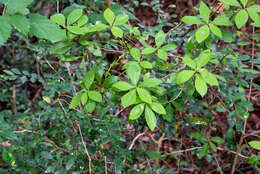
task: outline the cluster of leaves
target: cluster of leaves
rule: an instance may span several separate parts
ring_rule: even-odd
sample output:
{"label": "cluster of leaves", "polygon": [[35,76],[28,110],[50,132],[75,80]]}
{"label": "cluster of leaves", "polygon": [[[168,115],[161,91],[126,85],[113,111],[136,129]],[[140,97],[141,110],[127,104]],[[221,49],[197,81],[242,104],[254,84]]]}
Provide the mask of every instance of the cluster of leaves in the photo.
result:
{"label": "cluster of leaves", "polygon": [[[218,149],[216,144],[223,144],[236,151],[236,145],[234,129],[241,134],[243,127],[243,121],[253,109],[252,104],[246,100],[245,89],[252,85],[259,90],[259,84],[248,82],[257,72],[250,69],[249,63],[259,66],[260,61],[252,59],[247,55],[240,55],[232,50],[230,45],[220,49],[214,44],[221,40],[227,43],[232,42],[234,34],[220,26],[231,27],[238,30],[245,25],[250,17],[254,27],[259,27],[260,21],[260,6],[250,3],[245,0],[220,0],[233,14],[224,14],[218,15],[212,19],[212,10],[202,1],[199,8],[200,16],[186,16],[182,18],[183,23],[199,25],[197,30],[188,34],[188,38],[177,38],[172,30],[166,33],[160,28],[154,28],[152,32],[138,27],[133,27],[129,22],[131,15],[123,10],[117,10],[108,7],[101,16],[93,18],[87,14],[86,6],[71,6],[66,8],[60,13],[54,14],[48,19],[42,15],[29,13],[28,7],[34,0],[0,0],[4,6],[4,10],[0,19],[0,45],[4,45],[11,35],[12,27],[28,39],[33,35],[40,39],[48,40],[42,49],[52,55],[56,55],[61,65],[58,70],[53,74],[43,73],[43,78],[39,78],[35,73],[30,73],[15,68],[2,70],[0,79],[7,81],[15,81],[22,84],[39,82],[44,85],[43,94],[43,101],[38,101],[35,108],[30,109],[24,108],[18,109],[17,120],[6,121],[12,114],[10,110],[0,111],[0,142],[11,141],[11,148],[1,147],[2,155],[2,161],[8,164],[11,169],[17,172],[44,173],[64,173],[68,172],[81,173],[89,171],[96,173],[106,173],[104,167],[109,163],[109,169],[119,173],[156,172],[166,173],[165,167],[155,165],[155,170],[133,165],[135,160],[142,162],[146,155],[151,159],[162,159],[160,152],[149,150],[145,153],[138,151],[132,153],[128,148],[130,139],[124,137],[122,133],[128,133],[129,124],[141,132],[147,125],[151,131],[157,131],[169,134],[170,139],[177,134],[178,126],[187,126],[179,123],[185,121],[199,131],[209,124],[215,124],[211,111],[215,109],[218,113],[229,112],[228,119],[229,128],[222,138],[218,136],[208,137],[199,133],[187,133],[192,137],[196,138],[202,146],[199,150],[198,159],[210,156],[215,156]],[[177,45],[182,46],[178,40],[185,41],[185,55],[176,55]],[[111,63],[106,60],[106,52],[121,52]],[[220,100],[219,102],[207,103],[202,99],[209,94]],[[260,160],[258,155],[253,155],[249,161],[256,169]],[[93,158],[93,166],[89,168],[85,165],[87,160],[91,162],[89,158],[85,156],[86,148]],[[174,116],[179,112],[186,117],[178,123]],[[259,150],[259,141],[250,141],[249,145]],[[129,108],[129,112],[124,113],[126,118],[118,119],[119,114]],[[88,139],[86,145],[81,134],[81,127]],[[0,96],[6,95],[8,90],[2,90]],[[154,43],[148,39],[154,35]],[[141,144],[145,152],[149,148]],[[19,137],[15,134],[22,132],[23,136]],[[3,98],[0,102],[5,102],[9,99]],[[36,61],[44,60],[41,56]],[[101,160],[99,155],[106,158]],[[199,118],[195,115],[204,115]],[[16,130],[23,127],[22,131]],[[30,132],[30,136],[25,135]]]}

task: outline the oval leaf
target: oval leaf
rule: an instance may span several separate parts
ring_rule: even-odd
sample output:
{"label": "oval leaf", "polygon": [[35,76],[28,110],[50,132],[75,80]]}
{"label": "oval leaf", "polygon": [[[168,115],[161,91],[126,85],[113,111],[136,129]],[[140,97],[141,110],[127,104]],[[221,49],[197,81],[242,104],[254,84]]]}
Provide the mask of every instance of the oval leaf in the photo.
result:
{"label": "oval leaf", "polygon": [[206,4],[202,1],[201,0],[200,7],[200,15],[206,22],[207,24],[209,22],[210,12],[210,10]]}
{"label": "oval leaf", "polygon": [[148,91],[142,88],[137,88],[137,92],[141,100],[145,102],[150,104],[151,102],[152,104],[152,97]]}
{"label": "oval leaf", "polygon": [[251,141],[250,140],[249,145],[255,149],[260,151],[260,141]]}
{"label": "oval leaf", "polygon": [[73,109],[77,107],[80,103],[81,99],[81,93],[78,93],[77,95],[73,97],[69,105],[69,109]]}
{"label": "oval leaf", "polygon": [[159,103],[153,102],[154,103],[150,104],[151,109],[157,113],[160,114],[165,115],[166,113],[166,111],[164,107],[162,107],[164,106]]}
{"label": "oval leaf", "polygon": [[158,49],[164,42],[165,40],[165,33],[161,30],[156,34],[155,38],[155,42]]}
{"label": "oval leaf", "polygon": [[121,102],[124,107],[127,107],[133,104],[135,104],[136,100],[136,90],[133,90],[127,93],[121,98]]}
{"label": "oval leaf", "polygon": [[163,82],[159,79],[155,78],[148,78],[150,79],[146,79],[141,83],[140,83],[139,87],[153,87],[157,86]]}
{"label": "oval leaf", "polygon": [[89,98],[94,101],[98,102],[102,102],[102,96],[99,92],[95,91],[89,91],[88,94]]}
{"label": "oval leaf", "polygon": [[123,30],[117,27],[113,26],[111,29],[112,34],[116,37],[122,38],[123,36]]}
{"label": "oval leaf", "polygon": [[146,47],[148,48],[144,48],[142,51],[142,54],[146,55],[154,53],[156,50],[155,48],[151,47]]}
{"label": "oval leaf", "polygon": [[216,25],[212,24],[209,24],[209,27],[212,33],[217,36],[217,37],[222,38],[222,33],[220,29],[220,27],[219,29]]}
{"label": "oval leaf", "polygon": [[130,84],[126,82],[122,81],[116,83],[111,87],[116,88],[121,91],[126,91],[135,87]]}
{"label": "oval leaf", "polygon": [[82,15],[83,14],[83,10],[81,9],[75,9],[77,10],[73,10],[68,16],[67,21],[67,25],[71,25],[77,21]]}
{"label": "oval leaf", "polygon": [[104,17],[107,22],[111,25],[113,24],[115,17],[114,12],[109,8],[107,8],[104,12]]}
{"label": "oval leaf", "polygon": [[141,61],[140,63],[141,67],[143,67],[145,69],[152,69],[152,64],[150,62],[146,61]]}
{"label": "oval leaf", "polygon": [[194,75],[195,71],[189,70],[184,70],[180,72],[179,72],[177,76],[176,82],[178,83],[176,84],[182,84],[187,81]]}
{"label": "oval leaf", "polygon": [[81,102],[84,106],[86,104],[88,100],[88,96],[87,93],[83,93],[81,96]]}
{"label": "oval leaf", "polygon": [[57,23],[57,24],[62,26],[65,27],[65,16],[62,14],[54,14],[56,15],[52,15],[50,18],[53,22]]}
{"label": "oval leaf", "polygon": [[139,80],[140,76],[141,70],[140,66],[136,63],[138,62],[129,62],[128,66],[127,67],[127,74],[131,82],[135,85],[136,85]]}
{"label": "oval leaf", "polygon": [[138,61],[140,61],[141,53],[139,49],[137,48],[131,48],[130,51],[130,55],[136,59]]}
{"label": "oval leaf", "polygon": [[145,112],[145,119],[147,124],[151,131],[152,129],[152,132],[155,128],[157,123],[156,117],[153,111],[146,105]]}
{"label": "oval leaf", "polygon": [[131,109],[129,116],[129,120],[135,120],[139,118],[143,112],[144,110],[144,104],[141,104],[137,105]]}
{"label": "oval leaf", "polygon": [[121,14],[117,16],[114,23],[115,26],[120,25],[122,25],[126,23],[126,21],[127,23],[129,19],[128,15],[124,14]]}
{"label": "oval leaf", "polygon": [[206,65],[209,61],[211,57],[211,55],[210,50],[206,50],[202,52],[201,52],[197,60],[197,67],[200,68]]}
{"label": "oval leaf", "polygon": [[195,16],[185,16],[180,20],[183,22],[187,24],[204,24],[200,18]]}
{"label": "oval leaf", "polygon": [[202,77],[209,85],[214,86],[218,86],[218,81],[215,75],[209,72],[205,69],[206,70],[201,71],[200,73]]}
{"label": "oval leaf", "polygon": [[240,29],[245,23],[246,25],[246,23],[248,20],[248,12],[247,14],[246,10],[241,10],[236,14],[235,18],[235,22],[238,29]]}
{"label": "oval leaf", "polygon": [[206,95],[205,94],[207,93],[207,87],[206,83],[202,77],[198,74],[196,74],[195,77],[195,87],[197,91],[202,97]]}
{"label": "oval leaf", "polygon": [[206,39],[207,39],[210,33],[209,27],[206,25],[204,25],[198,29],[195,34],[195,36],[196,40],[200,43]]}
{"label": "oval leaf", "polygon": [[167,52],[161,49],[159,49],[158,52],[158,57],[163,60],[166,61],[168,57],[168,56]]}

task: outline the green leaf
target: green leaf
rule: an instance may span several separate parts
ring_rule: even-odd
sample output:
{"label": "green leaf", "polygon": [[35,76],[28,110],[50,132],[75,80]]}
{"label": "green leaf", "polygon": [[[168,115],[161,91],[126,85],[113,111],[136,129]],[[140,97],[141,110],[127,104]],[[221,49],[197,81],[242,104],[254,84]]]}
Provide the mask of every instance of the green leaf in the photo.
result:
{"label": "green leaf", "polygon": [[90,71],[88,72],[87,72],[85,76],[83,82],[84,80],[84,84],[87,90],[88,89],[89,89],[92,84],[94,81],[95,75],[94,71]]}
{"label": "green leaf", "polygon": [[66,164],[66,169],[67,171],[70,170],[75,163],[75,160],[74,159],[70,159]]}
{"label": "green leaf", "polygon": [[160,48],[161,50],[168,51],[172,51],[176,49],[178,47],[174,44],[168,44]]}
{"label": "green leaf", "polygon": [[102,31],[108,28],[109,26],[106,25],[101,23],[97,23],[99,24],[92,25],[94,26],[84,27],[85,32],[88,33],[100,31]]}
{"label": "green leaf", "polygon": [[163,43],[164,43],[166,35],[165,37],[165,33],[161,30],[156,34],[155,38],[155,42],[158,49]]}
{"label": "green leaf", "polygon": [[163,119],[169,122],[172,122],[174,118],[174,111],[172,107],[171,108],[171,104],[168,104],[166,108],[166,115],[163,115]]}
{"label": "green leaf", "polygon": [[120,81],[116,83],[111,87],[116,88],[121,91],[127,91],[135,87],[133,86],[132,85],[128,83],[123,81]]}
{"label": "green leaf", "polygon": [[141,61],[140,63],[141,67],[143,67],[145,69],[152,69],[152,64],[150,62],[146,61]]}
{"label": "green leaf", "polygon": [[135,120],[139,118],[143,112],[144,110],[144,104],[142,103],[143,104],[139,104],[132,108],[129,115],[129,120]]}
{"label": "green leaf", "polygon": [[146,79],[141,83],[140,83],[139,87],[153,87],[157,86],[163,82],[159,79],[155,78],[148,78],[150,79]]}
{"label": "green leaf", "polygon": [[151,104],[150,105],[151,109],[157,113],[160,114],[165,115],[166,114],[166,110],[165,109],[160,103],[154,102]]}
{"label": "green leaf", "polygon": [[246,6],[248,1],[249,0],[240,0],[240,1],[245,9]]}
{"label": "green leaf", "polygon": [[195,36],[196,40],[200,43],[206,39],[207,39],[210,33],[209,27],[206,25],[204,25],[198,29],[195,34]]}
{"label": "green leaf", "polygon": [[209,27],[212,33],[220,38],[222,38],[222,33],[220,29],[221,28],[219,28],[215,25],[213,24],[209,24]]}
{"label": "green leaf", "polygon": [[104,80],[103,85],[103,87],[108,88],[112,86],[112,85],[118,81],[119,77],[117,76],[111,75],[113,76],[110,76]]}
{"label": "green leaf", "polygon": [[193,69],[196,69],[196,62],[189,57],[190,56],[186,56],[183,58],[183,62],[188,66]]}
{"label": "green leaf", "polygon": [[214,86],[218,86],[218,81],[215,75],[209,72],[205,69],[204,70],[200,72],[200,73],[202,77],[209,85]]}
{"label": "green leaf", "polygon": [[195,133],[193,132],[192,131],[191,136],[197,139],[202,142],[207,142],[207,138],[201,134],[196,132]]}
{"label": "green leaf", "polygon": [[0,29],[0,45],[3,45],[7,40],[10,36],[11,34],[12,28],[7,21],[7,20],[4,16],[0,16],[0,24],[1,22]]}
{"label": "green leaf", "polygon": [[210,10],[206,4],[202,1],[201,0],[200,7],[200,15],[206,22],[207,24],[209,22],[210,12]]}
{"label": "green leaf", "polygon": [[248,10],[249,8],[255,11],[255,12],[260,13],[260,5],[253,5],[247,8]]}
{"label": "green leaf", "polygon": [[212,137],[211,140],[212,141],[216,143],[217,143],[221,144],[225,142],[224,141],[221,137],[217,136],[214,136],[216,137]]}
{"label": "green leaf", "polygon": [[5,4],[7,4],[9,0],[0,0],[0,3]]}
{"label": "green leaf", "polygon": [[234,24],[229,20],[230,19],[223,15],[220,16],[217,16],[213,21],[211,24],[214,24],[218,26],[231,26]]}
{"label": "green leaf", "polygon": [[71,109],[75,108],[80,104],[81,98],[82,93],[78,92],[80,93],[77,93],[77,95],[73,97],[69,105],[69,109]]}
{"label": "green leaf", "polygon": [[83,93],[81,96],[81,102],[84,106],[86,104],[88,100],[88,96],[87,93]]}
{"label": "green leaf", "polygon": [[47,39],[51,41],[51,42],[55,42],[63,40],[66,40],[66,34],[65,30],[60,29],[58,25],[52,21],[48,19],[44,16],[37,14],[31,14],[30,13],[29,18],[31,24],[30,33],[40,38]]}
{"label": "green leaf", "polygon": [[247,11],[250,17],[253,21],[258,22],[260,21],[260,18],[258,14],[260,11],[260,6],[254,5],[249,7],[248,6]]}
{"label": "green leaf", "polygon": [[107,22],[111,25],[113,24],[115,17],[114,12],[109,8],[107,8],[104,12],[104,17]]}
{"label": "green leaf", "polygon": [[6,5],[7,9],[6,7],[6,14],[13,15],[16,13],[20,13],[25,15],[29,13],[29,11],[26,7],[32,3],[34,1],[32,0],[8,0],[7,4]]}
{"label": "green leaf", "polygon": [[149,105],[146,105],[145,112],[145,119],[147,124],[151,131],[152,129],[152,132],[155,128],[157,123],[156,117],[154,113],[148,106]]}
{"label": "green leaf", "polygon": [[218,0],[221,2],[227,5],[234,6],[241,7],[238,1],[236,0]]}
{"label": "green leaf", "polygon": [[260,151],[260,141],[250,141],[248,144],[253,148]]}
{"label": "green leaf", "polygon": [[130,55],[136,59],[138,61],[140,61],[141,53],[139,49],[137,48],[131,48],[130,51]]}
{"label": "green leaf", "polygon": [[137,92],[141,100],[145,102],[150,104],[151,102],[152,104],[152,97],[148,91],[142,88],[137,88]]}
{"label": "green leaf", "polygon": [[83,28],[78,27],[80,26],[68,26],[67,28],[69,32],[74,33],[72,34],[83,35],[85,34],[85,29]]}
{"label": "green leaf", "polygon": [[82,15],[78,20],[77,25],[80,27],[84,25],[88,22],[88,17],[86,15]]}
{"label": "green leaf", "polygon": [[208,143],[205,143],[202,148],[199,155],[201,157],[203,157],[207,155],[209,151],[208,147]]}
{"label": "green leaf", "polygon": [[71,25],[75,23],[83,14],[83,10],[81,9],[77,9],[73,10],[68,16],[67,19],[67,25]]}
{"label": "green leaf", "polygon": [[90,100],[85,106],[85,108],[87,111],[87,112],[91,113],[95,110],[96,106],[96,102]]}
{"label": "green leaf", "polygon": [[27,37],[28,33],[30,29],[30,23],[28,19],[23,15],[17,14],[18,15],[8,16],[7,18],[9,22],[16,30],[20,32]]}
{"label": "green leaf", "polygon": [[135,104],[136,100],[136,91],[135,89],[131,91],[130,91],[124,95],[121,99],[121,102],[124,107],[127,107],[133,104]]}
{"label": "green leaf", "polygon": [[127,68],[127,74],[129,78],[132,83],[132,84],[136,85],[139,80],[140,76],[141,70],[140,66],[135,62],[130,62]]}
{"label": "green leaf", "polygon": [[146,151],[147,156],[148,154],[149,160],[162,159],[162,157],[159,152],[153,150],[150,150]]}
{"label": "green leaf", "polygon": [[198,17],[194,16],[185,16],[180,20],[183,22],[187,24],[204,24],[202,20]]}
{"label": "green leaf", "polygon": [[88,91],[88,95],[91,100],[98,102],[102,102],[102,96],[99,92],[95,91]]}
{"label": "green leaf", "polygon": [[158,52],[158,57],[163,60],[166,61],[168,59],[168,55],[167,52],[161,49],[159,49]]}
{"label": "green leaf", "polygon": [[215,144],[211,142],[209,142],[210,148],[214,151],[212,152],[217,152],[217,149]]}
{"label": "green leaf", "polygon": [[184,70],[180,72],[177,74],[177,79],[176,80],[177,84],[182,84],[187,81],[194,75],[195,71],[189,70]]}
{"label": "green leaf", "polygon": [[116,37],[122,38],[123,36],[123,30],[117,27],[113,26],[111,29],[112,34]]}
{"label": "green leaf", "polygon": [[50,54],[63,54],[67,52],[72,47],[76,44],[72,42],[59,42],[57,43],[56,43],[52,46],[50,50]]}
{"label": "green leaf", "polygon": [[156,49],[150,46],[148,47],[147,47],[142,50],[142,54],[146,55],[154,53],[156,50]]}
{"label": "green leaf", "polygon": [[201,52],[197,60],[197,67],[200,68],[206,65],[209,61],[211,57],[211,55],[210,50],[206,50],[202,52]]}
{"label": "green leaf", "polygon": [[65,16],[62,14],[54,14],[56,15],[52,15],[50,18],[51,21],[55,22],[55,23],[64,27],[65,27]]}
{"label": "green leaf", "polygon": [[202,97],[206,95],[205,94],[207,93],[207,87],[206,83],[202,77],[198,74],[196,74],[195,77],[195,87],[197,91]]}
{"label": "green leaf", "polygon": [[236,14],[235,18],[235,22],[238,29],[240,29],[245,23],[246,25],[246,23],[248,20],[248,12],[247,14],[246,10],[241,10]]}
{"label": "green leaf", "polygon": [[117,16],[114,23],[114,26],[126,24],[124,23],[128,22],[129,18],[128,15],[124,14],[121,14]]}

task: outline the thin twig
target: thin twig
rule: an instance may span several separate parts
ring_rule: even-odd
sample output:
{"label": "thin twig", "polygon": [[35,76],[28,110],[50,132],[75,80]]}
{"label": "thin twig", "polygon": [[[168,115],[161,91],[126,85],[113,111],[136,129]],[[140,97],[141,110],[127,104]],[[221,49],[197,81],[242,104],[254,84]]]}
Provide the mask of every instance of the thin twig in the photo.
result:
{"label": "thin twig", "polygon": [[[199,149],[203,148],[200,146],[199,147],[195,147],[183,150],[174,151],[169,153],[166,153],[165,156],[172,155],[176,154],[181,153],[187,152]],[[217,150],[230,152],[231,153],[236,154],[236,152],[228,149],[224,149],[220,147],[217,147]],[[248,157],[243,155],[239,153],[238,152],[238,156],[242,157],[243,158],[248,159]]]}
{"label": "thin twig", "polygon": [[13,105],[13,111],[15,115],[17,114],[16,103],[16,85],[14,84],[12,89],[12,93]]}
{"label": "thin twig", "polygon": [[[242,133],[242,134],[240,138],[239,143],[237,148],[236,153],[234,160],[234,162],[232,168],[231,174],[234,174],[235,173],[237,161],[239,152],[240,152],[244,138],[244,137],[246,134],[246,129],[247,121],[248,117],[246,115],[244,122]],[[252,41],[252,48],[251,59],[252,61],[251,66],[251,72],[253,73],[254,64],[253,61],[254,57],[254,53],[255,49],[254,51],[255,43],[253,38]],[[248,101],[250,101],[252,90],[252,88],[253,76],[250,80],[249,92],[248,97]],[[253,27],[253,36],[255,33],[255,27]],[[246,108],[246,112],[248,113],[248,108]]]}
{"label": "thin twig", "polygon": [[106,156],[104,157],[105,163],[105,174],[108,174],[107,169],[107,161]]}
{"label": "thin twig", "polygon": [[255,136],[256,134],[260,134],[260,130],[256,131],[249,133],[245,135],[244,134],[244,138],[248,137],[249,136]]}
{"label": "thin twig", "polygon": [[56,144],[56,143],[49,138],[48,137],[44,137],[44,141],[45,140],[50,143],[57,149],[62,151],[66,153],[70,153],[72,151],[65,150],[67,149],[62,148],[57,145]]}
{"label": "thin twig", "polygon": [[146,132],[140,133],[133,139],[133,140],[130,146],[129,145],[129,150],[131,150],[132,149],[134,145],[137,140],[137,139],[146,134],[147,130],[144,131]]}
{"label": "thin twig", "polygon": [[78,122],[77,120],[76,123],[78,127],[81,139],[83,145],[89,161],[89,174],[91,174],[91,158],[85,143],[83,138],[80,126]]}
{"label": "thin twig", "polygon": [[215,161],[221,174],[223,174],[223,172],[216,157],[217,156],[213,155]]}

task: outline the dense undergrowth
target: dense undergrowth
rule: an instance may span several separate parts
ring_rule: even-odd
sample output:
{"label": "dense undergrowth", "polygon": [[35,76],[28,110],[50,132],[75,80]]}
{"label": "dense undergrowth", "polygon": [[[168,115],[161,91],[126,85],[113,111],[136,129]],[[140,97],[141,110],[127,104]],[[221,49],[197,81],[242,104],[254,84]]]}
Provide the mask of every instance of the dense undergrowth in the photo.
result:
{"label": "dense undergrowth", "polygon": [[24,0],[0,0],[1,8],[0,25],[0,117],[0,173],[27,173],[31,174],[46,173],[62,174],[67,173],[133,173],[245,173],[250,174],[259,172],[260,154],[260,120],[259,99],[260,37],[259,31],[260,21],[260,7],[257,0],[181,1],[156,0],[138,1],[104,1],[93,0],[89,1],[79,0],[42,1]]}

